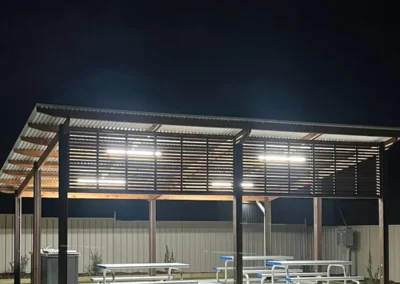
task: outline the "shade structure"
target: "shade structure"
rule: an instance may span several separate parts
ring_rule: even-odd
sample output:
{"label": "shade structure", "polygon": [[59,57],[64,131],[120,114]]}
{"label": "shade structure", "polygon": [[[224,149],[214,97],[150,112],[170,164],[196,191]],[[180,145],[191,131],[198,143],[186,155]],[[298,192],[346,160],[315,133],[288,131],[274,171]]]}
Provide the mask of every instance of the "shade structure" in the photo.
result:
{"label": "shade structure", "polygon": [[205,199],[216,200],[232,198],[233,182],[233,143],[236,138],[244,138],[243,149],[243,180],[248,186],[243,189],[243,198],[263,200],[262,196],[327,196],[369,198],[379,196],[380,172],[380,143],[388,147],[395,142],[400,134],[400,129],[395,128],[308,123],[253,119],[148,113],[37,104],[2,168],[0,176],[0,191],[11,192],[15,189],[24,189],[26,196],[30,196],[33,185],[31,173],[33,162],[41,159],[42,181],[43,194],[49,197],[56,196],[58,187],[58,126],[68,119],[70,132],[70,161],[69,168],[70,178],[70,198],[135,198],[148,199],[148,194],[158,193],[161,199]]}
{"label": "shade structure", "polygon": [[[400,138],[400,128],[362,126],[219,117],[148,113],[37,104],[2,168],[0,179],[0,191],[7,193],[12,193],[19,197],[32,197],[33,191],[34,161],[41,172],[42,197],[57,197],[60,201],[60,243],[67,247],[66,228],[68,213],[66,203],[69,198],[172,200],[233,200],[240,205],[242,201],[262,201],[266,198],[287,197],[336,198],[372,198],[380,200],[382,209],[385,197],[384,151]],[[382,243],[385,239],[387,232],[386,218],[381,218]],[[235,227],[237,241],[241,240],[240,224]],[[387,253],[382,252],[382,269],[387,261]],[[236,206],[236,215],[240,216],[240,206]],[[64,251],[60,250],[61,259],[65,260]],[[238,272],[237,282],[243,281]],[[387,246],[381,245],[382,250],[387,251]],[[240,168],[234,163],[241,160]],[[240,144],[241,151],[234,150]],[[236,266],[242,266],[239,258]]]}

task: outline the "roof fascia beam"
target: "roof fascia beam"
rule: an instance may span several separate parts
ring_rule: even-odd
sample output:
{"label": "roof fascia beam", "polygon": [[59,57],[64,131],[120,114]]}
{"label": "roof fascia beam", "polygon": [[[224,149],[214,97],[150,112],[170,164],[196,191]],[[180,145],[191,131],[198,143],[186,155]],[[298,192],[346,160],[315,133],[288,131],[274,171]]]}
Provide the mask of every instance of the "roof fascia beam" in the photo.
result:
{"label": "roof fascia beam", "polygon": [[314,140],[318,138],[324,134],[318,133],[310,133],[308,134],[301,139],[304,140]]}
{"label": "roof fascia beam", "polygon": [[392,146],[398,141],[398,137],[393,137],[384,142],[384,145],[386,150],[390,148]]}
{"label": "roof fascia beam", "polygon": [[243,129],[237,133],[235,137],[235,143],[238,144],[244,143],[244,142],[249,136],[251,132],[251,129]]}
{"label": "roof fascia beam", "polygon": [[152,132],[157,132],[162,126],[161,124],[153,124],[146,130]]}
{"label": "roof fascia beam", "polygon": [[400,137],[400,130],[396,129],[374,128],[340,125],[327,125],[306,123],[294,122],[280,122],[256,120],[244,119],[232,119],[200,117],[172,116],[156,114],[144,114],[136,113],[136,114],[112,112],[91,111],[75,109],[77,110],[50,109],[39,105],[36,108],[38,112],[52,116],[76,119],[103,120],[103,121],[126,122],[170,125],[189,126],[226,128],[249,129],[291,132],[320,133],[325,134],[350,135],[388,137]]}

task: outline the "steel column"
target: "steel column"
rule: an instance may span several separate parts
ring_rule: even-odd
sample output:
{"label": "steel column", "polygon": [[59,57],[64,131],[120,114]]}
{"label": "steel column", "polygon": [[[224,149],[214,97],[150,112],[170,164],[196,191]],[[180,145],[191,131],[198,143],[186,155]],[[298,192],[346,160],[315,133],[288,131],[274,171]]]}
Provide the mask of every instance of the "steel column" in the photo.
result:
{"label": "steel column", "polygon": [[21,244],[21,228],[22,206],[22,198],[18,196],[15,196],[15,205],[14,226],[14,284],[21,284],[21,248],[20,250]]}
{"label": "steel column", "polygon": [[379,200],[378,198],[379,206],[379,241],[380,263],[380,284],[384,284],[389,283],[389,265],[388,234],[388,225],[386,216],[385,211],[385,206],[384,201],[381,197]]}
{"label": "steel column", "polygon": [[233,203],[233,218],[234,250],[234,283],[239,284],[243,283],[243,233],[242,222],[242,186],[241,186],[243,178],[243,145],[240,143],[234,145],[234,153],[233,160],[234,164],[233,171],[233,192],[234,196]]}
{"label": "steel column", "polygon": [[[322,256],[322,198],[313,198],[313,216],[314,222],[313,226],[314,230],[314,247],[313,252],[314,260],[321,260]],[[320,266],[316,266],[314,270],[319,270]]]}
{"label": "steel column", "polygon": [[68,260],[67,250],[68,246],[68,201],[69,179],[69,142],[68,125],[64,124],[59,126],[59,189],[58,206],[59,212],[58,216],[59,220],[58,226],[59,234],[59,241],[58,248],[59,252],[58,269],[58,284],[68,284],[68,273],[67,275],[68,267],[67,268]]}
{"label": "steel column", "polygon": [[268,197],[265,197],[264,202],[264,254],[267,255],[272,255],[272,217],[271,206],[271,202]]}
{"label": "steel column", "polygon": [[[149,263],[156,263],[156,200],[150,200],[149,203]],[[149,272],[151,276],[157,275],[156,274],[156,270],[154,269],[150,269]]]}
{"label": "steel column", "polygon": [[382,142],[380,149],[380,166],[381,164],[380,178],[377,178],[378,184],[376,185],[380,187],[381,197],[378,201],[379,215],[379,241],[380,263],[380,284],[385,284],[389,283],[389,231],[387,215],[387,207],[385,203],[387,199],[387,170],[387,161],[385,157],[385,147]]}
{"label": "steel column", "polygon": [[40,257],[41,235],[41,211],[42,213],[41,206],[41,172],[39,168],[37,163],[35,161],[34,166],[34,176],[33,174],[34,182],[34,215],[33,226],[34,224],[33,231],[33,269],[32,274],[33,284],[41,284],[41,277],[40,273],[41,269]]}

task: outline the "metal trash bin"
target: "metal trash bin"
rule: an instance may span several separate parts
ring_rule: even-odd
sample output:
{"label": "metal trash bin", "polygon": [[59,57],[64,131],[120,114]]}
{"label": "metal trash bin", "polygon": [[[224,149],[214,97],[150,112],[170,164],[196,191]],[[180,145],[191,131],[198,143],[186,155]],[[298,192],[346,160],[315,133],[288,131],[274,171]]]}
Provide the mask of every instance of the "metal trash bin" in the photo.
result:
{"label": "metal trash bin", "polygon": [[[58,284],[58,249],[41,249],[41,284]],[[68,276],[68,280],[67,284],[78,284],[78,261],[79,255],[76,251],[72,251],[68,250],[68,258],[67,262],[68,268],[67,274]]]}

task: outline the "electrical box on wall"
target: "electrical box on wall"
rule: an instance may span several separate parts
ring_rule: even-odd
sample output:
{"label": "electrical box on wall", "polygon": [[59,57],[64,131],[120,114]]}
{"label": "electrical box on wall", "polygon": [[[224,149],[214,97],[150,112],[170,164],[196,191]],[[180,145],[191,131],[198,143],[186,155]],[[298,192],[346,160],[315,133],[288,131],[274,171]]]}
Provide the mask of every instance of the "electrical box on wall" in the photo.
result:
{"label": "electrical box on wall", "polygon": [[338,229],[337,232],[337,243],[339,246],[350,247],[354,246],[354,233],[353,229],[349,228],[345,228],[347,229]]}

